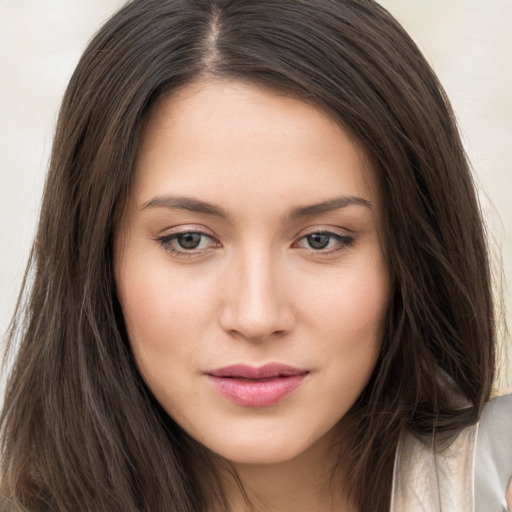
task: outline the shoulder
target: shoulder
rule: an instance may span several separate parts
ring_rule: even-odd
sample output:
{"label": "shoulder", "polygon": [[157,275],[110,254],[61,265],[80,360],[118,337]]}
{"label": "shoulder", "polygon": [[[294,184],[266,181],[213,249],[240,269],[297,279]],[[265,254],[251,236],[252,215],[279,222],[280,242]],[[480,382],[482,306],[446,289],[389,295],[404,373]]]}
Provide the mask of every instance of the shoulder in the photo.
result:
{"label": "shoulder", "polygon": [[512,415],[512,394],[505,394],[507,395],[499,396],[485,405],[479,424],[479,438],[482,436],[487,436],[492,433],[500,436],[507,441],[512,441],[512,431],[511,427]]}
{"label": "shoulder", "polygon": [[474,451],[477,433],[477,424],[461,430],[449,445],[442,450],[435,449],[434,438],[429,442],[419,439],[410,433],[404,436],[400,441],[396,452],[390,512],[426,511],[431,512],[474,512],[472,487],[473,477]]}
{"label": "shoulder", "polygon": [[450,445],[442,450],[434,449],[434,443],[426,443],[409,434],[401,439],[396,453],[392,493],[391,512],[407,512],[411,510],[422,510],[452,512],[507,512],[506,493],[507,486],[512,476],[512,395],[506,395],[493,400],[486,405],[478,424],[463,429],[454,439]]}
{"label": "shoulder", "polygon": [[475,512],[484,512],[489,510],[506,511],[507,507],[505,499],[506,490],[512,477],[512,394],[496,398],[487,404],[480,419],[476,445],[475,466]]}

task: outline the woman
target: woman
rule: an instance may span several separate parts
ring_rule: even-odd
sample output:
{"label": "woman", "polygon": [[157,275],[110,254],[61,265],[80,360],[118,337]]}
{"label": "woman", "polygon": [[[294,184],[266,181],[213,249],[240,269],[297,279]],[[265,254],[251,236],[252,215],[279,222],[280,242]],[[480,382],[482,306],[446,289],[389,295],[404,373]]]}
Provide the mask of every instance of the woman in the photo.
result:
{"label": "woman", "polygon": [[[495,331],[486,244],[473,184],[448,100],[418,49],[393,18],[373,1],[137,0],[120,10],[93,39],[72,77],[61,111],[30,270],[34,278],[25,309],[22,300],[10,336],[21,340],[2,415],[2,488],[7,510],[110,511],[338,510],[343,511],[413,510],[428,503],[427,510],[492,510],[504,505],[510,458],[498,463],[492,454],[510,449],[506,420],[512,405],[507,397],[486,406],[477,442],[477,425],[491,392],[495,360]],[[488,482],[472,468],[492,466],[500,475]]]}

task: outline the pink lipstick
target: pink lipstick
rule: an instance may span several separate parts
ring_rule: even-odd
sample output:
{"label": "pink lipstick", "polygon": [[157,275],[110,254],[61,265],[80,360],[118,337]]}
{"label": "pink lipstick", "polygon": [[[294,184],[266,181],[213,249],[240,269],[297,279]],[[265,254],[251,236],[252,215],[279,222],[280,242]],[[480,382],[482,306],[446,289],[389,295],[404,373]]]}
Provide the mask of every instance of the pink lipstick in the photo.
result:
{"label": "pink lipstick", "polygon": [[253,367],[245,365],[233,365],[207,372],[205,374],[218,392],[223,396],[236,404],[249,407],[265,407],[277,404],[298,388],[310,371],[308,371],[277,363],[272,363],[259,367]]}

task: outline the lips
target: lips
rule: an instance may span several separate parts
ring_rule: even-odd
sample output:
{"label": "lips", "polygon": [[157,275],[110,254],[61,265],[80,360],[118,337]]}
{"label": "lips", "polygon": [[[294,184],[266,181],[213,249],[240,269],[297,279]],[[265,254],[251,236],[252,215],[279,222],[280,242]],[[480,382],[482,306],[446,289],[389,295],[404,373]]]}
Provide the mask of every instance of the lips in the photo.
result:
{"label": "lips", "polygon": [[206,376],[217,391],[223,396],[235,404],[250,407],[267,407],[278,403],[283,400],[299,387],[310,371],[276,363],[272,363],[259,367],[255,367],[244,365],[233,365],[205,372]]}

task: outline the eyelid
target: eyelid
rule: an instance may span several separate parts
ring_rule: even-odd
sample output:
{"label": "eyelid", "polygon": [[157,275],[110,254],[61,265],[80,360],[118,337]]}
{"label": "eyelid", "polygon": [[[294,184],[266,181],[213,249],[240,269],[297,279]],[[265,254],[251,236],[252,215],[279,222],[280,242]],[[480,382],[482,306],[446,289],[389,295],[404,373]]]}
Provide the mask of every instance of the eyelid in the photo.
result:
{"label": "eyelid", "polygon": [[354,237],[355,231],[343,227],[328,225],[314,225],[301,230],[293,237],[294,240],[298,240],[307,236],[318,233],[327,234],[332,234],[333,236],[348,237]]}
{"label": "eyelid", "polygon": [[157,236],[160,237],[169,235],[185,233],[190,232],[194,232],[201,233],[213,238],[217,238],[215,234],[210,229],[205,226],[201,224],[180,224],[175,226],[169,226],[163,229],[159,232]]}
{"label": "eyelid", "polygon": [[301,230],[297,235],[297,237],[320,232],[329,232],[334,234],[345,235],[354,235],[355,231],[345,227],[340,226],[336,226],[325,224],[321,224],[319,225],[313,225]]}

